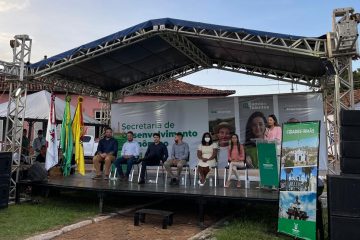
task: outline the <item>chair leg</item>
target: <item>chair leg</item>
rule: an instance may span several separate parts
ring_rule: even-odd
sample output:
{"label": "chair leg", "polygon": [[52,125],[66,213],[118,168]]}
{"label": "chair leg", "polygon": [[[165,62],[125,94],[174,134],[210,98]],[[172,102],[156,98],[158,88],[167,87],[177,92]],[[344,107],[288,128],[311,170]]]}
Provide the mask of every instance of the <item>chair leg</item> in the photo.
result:
{"label": "chair leg", "polygon": [[223,180],[224,184],[224,188],[226,184],[227,171],[226,167],[224,170],[224,182]]}
{"label": "chair leg", "polygon": [[214,183],[215,181],[214,186],[217,187],[218,175],[218,168],[215,168],[215,177],[214,181],[215,179]]}
{"label": "chair leg", "polygon": [[187,179],[188,169],[186,166],[185,173],[184,179],[185,177],[184,181],[185,179],[184,183],[185,187],[187,183]]}
{"label": "chair leg", "polygon": [[138,183],[140,180],[140,175],[142,167],[142,166],[141,164],[139,168],[138,179]]}
{"label": "chair leg", "polygon": [[194,175],[194,186],[196,186],[197,176],[197,165],[194,170],[195,174]]}
{"label": "chair leg", "polygon": [[131,171],[130,178],[131,179],[129,179],[131,183],[133,180],[134,172],[135,170],[134,169],[135,165]]}
{"label": "chair leg", "polygon": [[162,169],[163,182],[165,185],[167,178],[165,178],[165,173],[167,173],[167,172],[164,167],[165,166],[161,165]]}
{"label": "chair leg", "polygon": [[191,169],[189,165],[188,170],[189,185],[191,186]]}
{"label": "chair leg", "polygon": [[156,178],[155,182],[157,185],[158,181],[158,178],[160,167],[159,165],[157,168]]}
{"label": "chair leg", "polygon": [[246,167],[245,172],[245,188],[250,188],[250,183],[248,177],[248,170]]}

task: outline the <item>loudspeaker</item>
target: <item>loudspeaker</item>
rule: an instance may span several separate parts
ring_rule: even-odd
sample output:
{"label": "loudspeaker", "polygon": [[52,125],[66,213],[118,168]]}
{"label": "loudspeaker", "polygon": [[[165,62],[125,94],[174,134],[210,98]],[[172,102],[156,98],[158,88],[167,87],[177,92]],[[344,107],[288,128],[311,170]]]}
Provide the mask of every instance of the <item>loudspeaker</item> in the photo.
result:
{"label": "loudspeaker", "polygon": [[[0,209],[3,208],[4,208],[8,207],[9,195],[9,189],[10,191],[9,187],[10,185],[9,183],[10,179],[7,179],[8,184],[0,184]],[[3,181],[5,180],[0,180]]]}
{"label": "loudspeaker", "polygon": [[351,217],[360,217],[360,176],[354,175],[349,176],[347,175],[328,175],[328,204],[330,215],[346,216]]}
{"label": "loudspeaker", "polygon": [[360,126],[360,111],[358,110],[341,110],[340,114],[340,118],[341,126]]}
{"label": "loudspeaker", "polygon": [[336,239],[345,240],[359,239],[358,231],[360,224],[360,176],[354,175],[340,175],[342,176],[334,175],[327,175],[328,185],[328,207],[329,229],[329,239],[338,240]]}
{"label": "loudspeaker", "polygon": [[360,237],[359,234],[360,218],[345,217],[339,216],[329,216],[329,239],[334,240],[359,240]]}
{"label": "loudspeaker", "polygon": [[348,158],[360,158],[360,141],[341,141],[341,157]]}
{"label": "loudspeaker", "polygon": [[341,157],[340,162],[340,168],[342,173],[347,174],[360,174],[360,158],[349,158]]}
{"label": "loudspeaker", "polygon": [[43,181],[47,179],[47,176],[48,174],[46,170],[42,165],[41,163],[37,162],[35,162],[28,170],[28,176],[31,181]]}
{"label": "loudspeaker", "polygon": [[360,141],[360,126],[341,126],[340,133],[341,133],[340,137],[341,141]]}
{"label": "loudspeaker", "polygon": [[11,173],[12,154],[11,152],[10,152],[0,152],[0,178],[3,177],[9,177]]}

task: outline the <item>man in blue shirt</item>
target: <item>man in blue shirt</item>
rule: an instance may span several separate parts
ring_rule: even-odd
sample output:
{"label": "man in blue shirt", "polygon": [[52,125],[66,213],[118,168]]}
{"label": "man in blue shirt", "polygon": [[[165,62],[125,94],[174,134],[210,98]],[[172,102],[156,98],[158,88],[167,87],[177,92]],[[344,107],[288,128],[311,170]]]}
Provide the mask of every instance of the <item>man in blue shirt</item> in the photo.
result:
{"label": "man in blue shirt", "polygon": [[33,148],[35,152],[35,154],[36,156],[40,154],[40,151],[41,147],[45,145],[46,147],[46,140],[43,135],[43,130],[39,129],[41,130],[38,130],[38,137],[34,139],[33,144]]}
{"label": "man in blue shirt", "polygon": [[97,152],[93,159],[94,166],[96,171],[96,176],[92,179],[97,180],[102,178],[102,175],[100,170],[101,162],[105,162],[105,175],[104,179],[108,181],[109,178],[111,163],[115,160],[118,149],[118,145],[117,140],[112,137],[112,129],[108,126],[105,131],[105,137],[99,141]]}
{"label": "man in blue shirt", "polygon": [[149,144],[149,145],[145,154],[145,156],[142,160],[142,166],[140,174],[140,179],[139,184],[144,184],[145,182],[145,175],[146,167],[149,166],[158,166],[160,163],[160,161],[164,162],[167,160],[168,156],[168,151],[166,146],[161,142],[160,141],[160,135],[159,133],[155,133],[154,132],[153,137],[154,142]]}
{"label": "man in blue shirt", "polygon": [[[133,165],[136,160],[138,159],[139,155],[140,149],[139,145],[137,141],[133,140],[133,133],[134,132],[130,131],[127,134],[127,141],[123,146],[121,152],[121,157],[118,158],[114,163],[117,169],[117,171],[121,178],[125,181],[127,181]],[[127,169],[125,175],[125,177],[122,168],[122,164],[127,164]]]}

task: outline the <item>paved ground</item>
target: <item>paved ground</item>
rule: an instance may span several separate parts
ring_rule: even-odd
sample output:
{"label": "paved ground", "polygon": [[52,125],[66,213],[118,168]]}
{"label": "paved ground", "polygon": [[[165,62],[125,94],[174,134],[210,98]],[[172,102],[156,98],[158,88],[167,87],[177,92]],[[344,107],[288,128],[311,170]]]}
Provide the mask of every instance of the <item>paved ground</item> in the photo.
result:
{"label": "paved ground", "polygon": [[[84,239],[91,240],[104,239],[108,240],[113,239],[119,239],[136,240],[140,239],[165,240],[178,240],[187,239],[201,231],[197,224],[197,211],[193,211],[193,209],[187,210],[176,210],[174,217],[174,224],[166,229],[162,229],[162,218],[159,216],[146,215],[146,223],[140,223],[140,226],[133,226],[133,213],[129,213],[124,215],[119,215],[115,217],[74,230],[55,238],[57,240]],[[205,225],[209,226],[216,222],[217,219],[213,216],[205,216]]]}

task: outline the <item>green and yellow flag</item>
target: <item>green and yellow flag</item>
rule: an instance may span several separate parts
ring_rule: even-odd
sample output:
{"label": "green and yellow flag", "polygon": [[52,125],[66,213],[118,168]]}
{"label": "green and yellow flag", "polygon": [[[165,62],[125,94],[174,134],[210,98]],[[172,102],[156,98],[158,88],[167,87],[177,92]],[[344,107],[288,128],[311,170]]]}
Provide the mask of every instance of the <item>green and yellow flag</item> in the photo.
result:
{"label": "green and yellow flag", "polygon": [[83,99],[80,95],[80,97],[78,97],[78,102],[75,113],[73,121],[72,128],[73,136],[75,144],[75,161],[77,165],[78,172],[82,175],[85,175],[85,169],[84,152],[82,143],[82,139],[84,132],[84,128],[82,112],[82,105]]}
{"label": "green and yellow flag", "polygon": [[66,103],[64,111],[62,123],[61,128],[61,134],[60,138],[61,140],[61,144],[60,146],[62,150],[63,160],[62,168],[63,170],[63,175],[67,177],[70,173],[71,169],[71,163],[73,151],[73,141],[72,124],[71,119],[70,104],[71,98],[70,96],[66,96]]}

